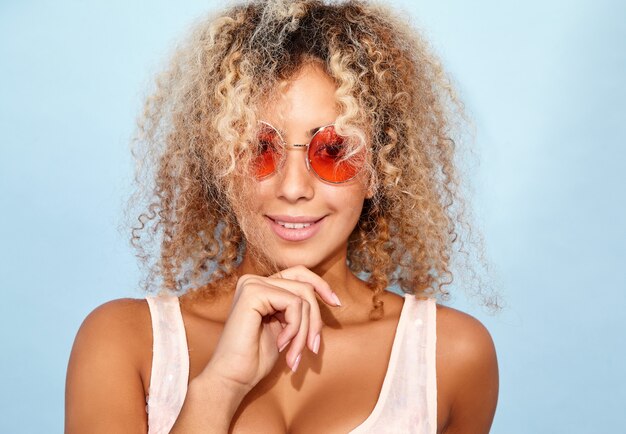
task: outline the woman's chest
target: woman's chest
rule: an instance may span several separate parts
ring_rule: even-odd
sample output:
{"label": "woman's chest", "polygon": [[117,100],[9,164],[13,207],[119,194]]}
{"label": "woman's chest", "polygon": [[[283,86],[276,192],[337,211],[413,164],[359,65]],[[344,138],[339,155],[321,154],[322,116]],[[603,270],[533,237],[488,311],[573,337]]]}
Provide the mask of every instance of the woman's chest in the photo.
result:
{"label": "woman's chest", "polygon": [[[336,329],[329,327],[323,328],[321,349],[317,355],[305,349],[298,371],[293,374],[286,364],[283,351],[271,372],[242,401],[231,423],[231,432],[238,433],[254,432],[281,433],[307,433],[311,432],[348,433],[366,422],[365,426],[356,430],[359,434],[378,431],[369,429],[373,419],[388,418],[391,422],[392,416],[407,417],[419,410],[419,406],[425,396],[423,392],[405,388],[404,381],[388,384],[398,362],[405,355],[399,353],[407,348],[400,348],[397,337],[400,326],[396,317],[375,322]],[[184,323],[188,350],[185,355],[189,361],[188,381],[192,380],[201,373],[212,356],[222,331],[223,324],[210,321],[195,321],[188,318]],[[393,415],[380,405],[391,393],[409,403],[400,404],[406,413]],[[405,372],[404,380],[417,383],[424,379],[418,365]],[[447,411],[441,406],[443,397],[439,396],[438,426],[445,426],[445,415]],[[144,384],[151,385],[149,365],[144,374]],[[408,429],[398,432],[432,432]],[[410,346],[421,347],[420,342],[410,342]]]}
{"label": "woman's chest", "polygon": [[[338,329],[324,328],[319,354],[315,354],[305,349],[297,372],[293,374],[285,362],[284,351],[280,356],[274,368],[242,401],[231,423],[231,433],[261,432],[268,433],[348,433],[368,418],[379,401],[381,390],[387,374],[396,328],[396,321],[382,321],[375,324]],[[213,337],[221,331],[216,329],[188,333],[190,371],[190,381],[203,371],[218,340]]]}

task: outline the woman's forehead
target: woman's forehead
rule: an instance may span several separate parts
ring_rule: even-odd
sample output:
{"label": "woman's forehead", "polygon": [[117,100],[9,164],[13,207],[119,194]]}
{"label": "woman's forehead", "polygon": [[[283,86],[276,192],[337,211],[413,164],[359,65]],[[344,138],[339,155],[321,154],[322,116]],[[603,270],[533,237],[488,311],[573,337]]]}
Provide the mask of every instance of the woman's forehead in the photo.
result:
{"label": "woman's forehead", "polygon": [[309,131],[333,123],[340,114],[339,105],[336,98],[336,86],[331,78],[317,66],[304,69],[297,75],[284,83],[280,84],[260,102],[257,112],[258,118],[271,124],[278,129],[287,130],[296,129],[300,131]]}

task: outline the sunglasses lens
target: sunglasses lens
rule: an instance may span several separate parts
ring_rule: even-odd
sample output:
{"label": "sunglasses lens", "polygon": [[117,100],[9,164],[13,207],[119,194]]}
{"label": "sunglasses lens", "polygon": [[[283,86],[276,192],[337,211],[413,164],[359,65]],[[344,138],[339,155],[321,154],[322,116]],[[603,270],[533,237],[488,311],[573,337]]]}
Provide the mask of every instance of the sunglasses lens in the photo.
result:
{"label": "sunglasses lens", "polygon": [[280,138],[277,132],[268,125],[262,124],[258,129],[255,154],[252,165],[254,175],[258,178],[262,178],[271,174],[275,171],[280,159],[280,151],[281,147]]}
{"label": "sunglasses lens", "polygon": [[312,169],[317,173],[319,177],[329,182],[336,183],[344,182],[351,179],[356,175],[363,165],[364,161],[364,153],[360,152],[346,158],[346,155],[349,150],[348,141],[346,138],[336,133],[334,126],[329,126],[317,132],[311,142],[309,149],[309,159]]}

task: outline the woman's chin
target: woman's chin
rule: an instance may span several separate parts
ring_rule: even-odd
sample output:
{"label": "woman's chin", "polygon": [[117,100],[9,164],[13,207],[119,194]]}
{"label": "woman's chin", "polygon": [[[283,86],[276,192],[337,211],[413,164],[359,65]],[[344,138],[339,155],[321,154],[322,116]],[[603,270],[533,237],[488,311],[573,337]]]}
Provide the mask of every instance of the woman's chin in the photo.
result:
{"label": "woman's chin", "polygon": [[320,261],[303,255],[304,256],[298,256],[286,258],[277,258],[276,261],[277,266],[281,269],[285,269],[294,267],[299,266],[303,266],[309,269],[313,269],[319,266]]}
{"label": "woman's chin", "polygon": [[273,274],[278,271],[299,266],[303,266],[312,270],[318,267],[321,262],[318,258],[314,258],[309,255],[303,254],[268,255],[269,251],[264,255],[257,251],[257,255],[246,255],[242,265],[247,273]]}

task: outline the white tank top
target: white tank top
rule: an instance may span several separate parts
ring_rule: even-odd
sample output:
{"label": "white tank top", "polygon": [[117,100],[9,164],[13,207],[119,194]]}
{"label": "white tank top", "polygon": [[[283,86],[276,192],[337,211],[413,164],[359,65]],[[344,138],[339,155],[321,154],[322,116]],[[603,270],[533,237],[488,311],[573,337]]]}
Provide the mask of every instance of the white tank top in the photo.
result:
{"label": "white tank top", "polygon": [[[364,422],[352,430],[349,434],[375,434],[396,433],[436,434],[437,425],[436,354],[436,302],[434,298],[418,299],[414,295],[406,294],[393,342],[390,358],[379,397],[374,409]],[[182,407],[187,390],[189,373],[189,358],[184,325],[178,299],[174,296],[162,295],[147,298],[152,320],[153,336],[153,359],[147,403],[149,434],[167,434],[174,424]]]}

